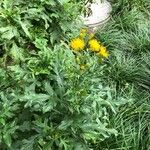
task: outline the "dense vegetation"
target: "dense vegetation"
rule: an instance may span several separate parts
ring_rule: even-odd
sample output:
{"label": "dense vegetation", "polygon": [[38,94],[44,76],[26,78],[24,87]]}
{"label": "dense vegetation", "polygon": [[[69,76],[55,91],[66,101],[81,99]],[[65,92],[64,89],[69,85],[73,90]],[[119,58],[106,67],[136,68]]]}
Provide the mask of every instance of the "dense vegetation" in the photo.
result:
{"label": "dense vegetation", "polygon": [[72,0],[4,0],[0,2],[0,150],[27,150],[25,149],[34,150],[150,150],[150,52],[150,5],[149,0],[121,0],[116,2],[112,2],[113,8],[112,18],[107,25],[103,29],[99,29],[95,36],[99,40],[106,46],[110,54],[109,58],[102,61],[96,55],[86,52],[80,54],[80,60],[88,65],[82,70],[81,65],[77,63],[75,54],[70,47],[70,40],[78,35],[79,31],[83,26],[81,22],[77,18],[82,10],[84,1]]}

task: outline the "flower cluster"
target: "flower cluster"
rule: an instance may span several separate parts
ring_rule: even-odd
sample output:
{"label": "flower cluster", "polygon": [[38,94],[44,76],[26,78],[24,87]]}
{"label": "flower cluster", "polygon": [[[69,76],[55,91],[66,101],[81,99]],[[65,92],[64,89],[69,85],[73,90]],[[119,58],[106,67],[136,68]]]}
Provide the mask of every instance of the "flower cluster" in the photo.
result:
{"label": "flower cluster", "polygon": [[70,45],[73,50],[73,51],[77,52],[87,49],[85,50],[89,50],[95,53],[99,56],[104,57],[102,58],[107,58],[109,55],[107,50],[106,47],[105,47],[101,44],[100,43],[97,39],[94,38],[94,34],[92,33],[87,33],[89,32],[85,29],[82,29],[80,32],[80,33],[79,37],[76,38],[71,41]]}
{"label": "flower cluster", "polygon": [[79,38],[76,38],[71,41],[71,46],[73,50],[78,51],[83,50],[85,46],[84,40]]}

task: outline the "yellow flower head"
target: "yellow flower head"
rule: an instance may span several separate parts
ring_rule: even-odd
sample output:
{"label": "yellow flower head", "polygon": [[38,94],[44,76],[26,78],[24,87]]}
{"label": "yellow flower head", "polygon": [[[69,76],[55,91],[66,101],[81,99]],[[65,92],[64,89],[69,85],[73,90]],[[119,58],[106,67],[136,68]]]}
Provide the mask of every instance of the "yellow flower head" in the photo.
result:
{"label": "yellow flower head", "polygon": [[91,39],[89,42],[90,49],[95,52],[99,52],[101,46],[100,46],[99,42],[95,39]]}
{"label": "yellow flower head", "polygon": [[102,46],[100,47],[100,51],[101,52],[97,53],[103,57],[107,58],[109,55],[109,54],[106,49],[106,47]]}
{"label": "yellow flower head", "polygon": [[78,51],[83,50],[85,45],[84,40],[83,40],[79,38],[76,38],[72,40],[70,44],[72,49],[76,51]]}

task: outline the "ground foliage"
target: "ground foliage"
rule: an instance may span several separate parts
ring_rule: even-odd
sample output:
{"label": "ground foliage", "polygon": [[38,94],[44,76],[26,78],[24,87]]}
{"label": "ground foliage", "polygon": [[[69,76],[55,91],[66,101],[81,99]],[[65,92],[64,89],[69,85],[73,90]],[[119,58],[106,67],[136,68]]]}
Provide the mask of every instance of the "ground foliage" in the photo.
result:
{"label": "ground foliage", "polygon": [[80,26],[75,23],[75,21],[80,12],[82,6],[79,2],[66,0],[60,1],[53,0],[49,1],[45,0],[15,0],[4,0],[0,2],[0,89],[0,149],[21,150],[31,149],[38,150],[54,150],[89,149],[95,146],[93,144],[104,140],[112,135],[117,136],[117,131],[109,123],[109,116],[113,116],[119,107],[130,100],[117,95],[115,90],[101,82],[100,74],[103,74],[103,67],[96,56],[85,53],[83,57],[88,63],[89,67],[85,70],[81,70],[79,65],[75,62],[75,55],[70,48],[68,44],[70,38],[75,36],[77,31]]}
{"label": "ground foliage", "polygon": [[85,52],[81,57],[83,61],[88,64],[85,69],[81,69],[79,64],[76,61],[76,56],[69,47],[69,41],[79,33],[80,23],[74,23],[82,8],[83,1],[63,0],[25,0],[27,1],[19,0],[3,0],[0,4],[0,149],[5,150],[33,150],[83,150],[87,149],[92,150],[149,150],[150,140],[150,114],[150,98],[149,94],[150,84],[150,61],[149,56],[150,40],[149,36],[150,32],[149,27],[150,23],[148,19],[150,6],[148,0],[135,0],[131,1],[127,0],[113,1],[113,16],[111,21],[103,30],[99,30],[96,36],[107,48],[110,53],[110,57],[102,63],[97,56]]}
{"label": "ground foliage", "polygon": [[131,96],[134,100],[132,105],[127,105],[123,108],[120,109],[116,116],[111,118],[110,124],[115,126],[113,127],[118,130],[119,135],[115,138],[112,137],[104,141],[99,143],[95,149],[122,150],[150,150],[150,122],[150,93],[149,95],[150,85],[149,87],[150,67],[149,65],[150,61],[149,57],[150,47],[150,28],[149,30],[150,23],[149,19],[150,15],[150,5],[149,1],[145,0],[135,0],[131,1],[127,0],[122,0],[118,1],[113,1],[113,16],[111,21],[104,29],[99,31],[98,35],[99,39],[105,43],[111,52],[111,59],[109,59],[108,64],[104,71],[105,76],[103,75],[104,79],[110,82],[106,82],[116,89],[117,93],[121,93],[121,95],[125,95],[131,93]]}

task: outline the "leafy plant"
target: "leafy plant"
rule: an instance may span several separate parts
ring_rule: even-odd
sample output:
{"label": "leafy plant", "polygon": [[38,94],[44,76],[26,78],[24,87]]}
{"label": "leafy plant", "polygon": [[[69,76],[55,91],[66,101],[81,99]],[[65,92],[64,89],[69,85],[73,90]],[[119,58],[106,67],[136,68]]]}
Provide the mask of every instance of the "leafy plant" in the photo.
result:
{"label": "leafy plant", "polygon": [[64,1],[54,1],[40,0],[22,1],[5,0],[0,3],[0,49],[1,53],[0,64],[0,146],[2,150],[8,149],[13,150],[40,149],[47,150],[59,150],[89,149],[94,147],[94,143],[102,141],[112,135],[117,135],[117,131],[109,125],[109,114],[114,115],[118,107],[128,101],[120,96],[115,96],[115,91],[108,86],[102,84],[100,76],[103,72],[103,68],[96,56],[85,52],[84,56],[80,56],[87,61],[88,65],[85,69],[81,69],[80,65],[76,62],[75,55],[69,48],[68,41],[75,36],[80,25],[76,26],[75,22],[81,8],[80,4],[75,1],[68,0]]}
{"label": "leafy plant", "polygon": [[[96,34],[97,40],[100,40],[106,46],[110,53],[110,58],[102,62],[95,54],[87,51],[79,52],[75,52],[70,48],[69,41],[78,35],[78,31],[82,27],[82,23],[78,18],[83,8],[84,1],[75,0],[53,0],[49,1],[45,0],[15,0],[4,0],[0,2],[0,149],[5,150],[24,150],[28,149],[43,150],[88,150],[107,149],[134,150],[149,149],[149,144],[150,140],[149,133],[149,55],[149,23],[148,19],[149,13],[149,4],[148,0],[136,0],[130,1],[126,0],[116,1],[113,2],[114,10],[114,16],[110,23]],[[87,47],[93,48],[92,43]],[[86,65],[82,65],[86,62]]]}

